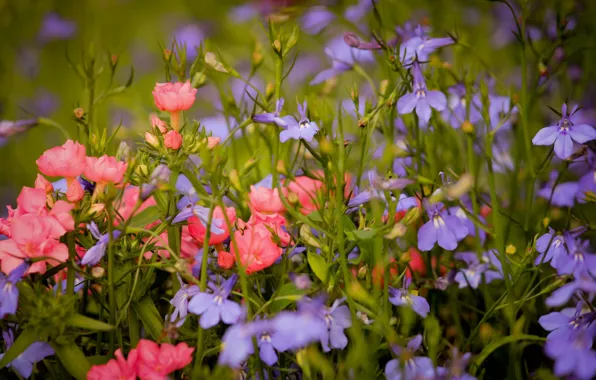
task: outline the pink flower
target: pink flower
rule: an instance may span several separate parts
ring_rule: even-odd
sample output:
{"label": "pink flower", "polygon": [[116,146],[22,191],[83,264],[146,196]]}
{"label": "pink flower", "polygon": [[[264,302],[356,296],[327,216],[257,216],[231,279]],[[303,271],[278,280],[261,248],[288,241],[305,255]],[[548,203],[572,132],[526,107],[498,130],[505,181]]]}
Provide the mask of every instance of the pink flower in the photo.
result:
{"label": "pink flower", "polygon": [[84,173],[85,177],[90,180],[95,182],[100,185],[104,185],[109,183],[113,183],[117,184],[121,182],[126,171],[127,167],[126,163],[118,160],[112,156],[102,155],[104,156],[98,158],[94,157],[86,157],[86,163],[87,167],[85,168]]}
{"label": "pink flower", "polygon": [[218,253],[218,258],[217,256],[219,268],[220,267],[224,269],[231,269],[235,263],[235,259],[234,255],[229,252],[226,251],[222,251]]}
{"label": "pink flower", "polygon": [[[217,234],[212,231],[210,235],[209,244],[211,245],[223,243],[230,235],[230,231],[224,217],[221,207],[217,206],[214,210],[212,224],[217,227],[223,230],[224,232]],[[199,244],[203,245],[205,238],[206,228],[197,216],[193,216],[188,219],[188,225],[190,234]],[[232,207],[228,207],[226,210],[227,217],[231,225],[235,224],[236,216],[236,210]]]}
{"label": "pink flower", "polygon": [[52,237],[51,229],[49,226],[45,217],[32,214],[27,214],[22,216],[14,218],[11,222],[11,239],[0,241],[0,259],[2,272],[9,273],[23,262],[27,258],[33,258],[46,257],[46,259],[33,263],[26,273],[44,273],[46,270],[46,263],[56,265],[68,259],[68,250],[66,246]]}
{"label": "pink flower", "polygon": [[[282,202],[277,188],[272,189],[262,186],[256,188],[251,185],[251,190],[248,195],[249,199],[249,205],[253,214],[255,214],[258,219],[265,221],[271,218],[275,218],[281,215],[286,210]],[[287,197],[287,194],[283,195]]]}
{"label": "pink flower", "polygon": [[182,137],[181,135],[178,131],[174,130],[170,130],[164,137],[164,145],[168,148],[170,149],[177,150],[181,147],[182,143]]}
{"label": "pink flower", "polygon": [[52,183],[50,182],[40,174],[37,174],[37,176],[35,182],[35,188],[44,190],[46,194],[50,194],[54,191]]}
{"label": "pink flower", "polygon": [[[190,258],[194,258],[197,252],[202,248],[190,235],[188,226],[182,226],[181,234],[180,257],[186,259]],[[167,231],[164,231],[160,236],[160,240],[156,241],[156,244],[160,246],[164,245],[169,245]],[[161,249],[156,252],[161,257],[166,258],[170,258],[170,252],[166,249]],[[153,255],[151,251],[144,252],[144,256],[147,260],[151,259],[152,255]]]}
{"label": "pink flower", "polygon": [[46,193],[44,189],[35,188],[23,187],[20,194],[17,198],[17,202],[18,208],[17,210],[20,215],[28,213],[41,214],[46,208]]}
{"label": "pink flower", "polygon": [[69,139],[64,145],[52,148],[44,152],[40,158],[36,162],[40,172],[48,176],[55,177],[59,177],[74,178],[82,174],[85,169],[86,163],[86,151],[84,146]]}
{"label": "pink flower", "polygon": [[[124,191],[122,198],[116,206],[118,213],[122,218],[122,220],[127,220],[133,216],[133,212],[140,197],[140,191],[139,187],[129,186]],[[147,208],[151,206],[155,206],[156,202],[152,196],[142,203],[140,207],[136,211],[135,215],[141,212]],[[160,223],[157,220],[156,222],[150,224],[144,227],[149,229]],[[115,226],[122,222],[118,219],[115,220]]]}
{"label": "pink flower", "polygon": [[230,251],[234,252],[238,251],[241,263],[244,267],[247,275],[264,269],[272,265],[282,254],[282,249],[272,241],[272,236],[268,229],[262,224],[256,224],[251,226],[247,224],[247,228],[243,231],[236,231],[234,234],[234,240],[231,245]]}
{"label": "pink flower", "polygon": [[318,200],[324,185],[321,181],[305,176],[299,176],[287,185],[288,191],[295,194],[298,200],[298,204],[301,206],[300,211],[305,215],[309,214],[314,211],[318,210]]}
{"label": "pink flower", "polygon": [[156,114],[152,114],[150,115],[151,119],[151,124],[154,129],[158,129],[161,133],[161,134],[165,134],[167,131],[167,123],[159,118]]}
{"label": "pink flower", "polygon": [[68,201],[74,203],[80,201],[84,196],[85,192],[83,188],[78,180],[73,180],[67,189],[66,196]]}
{"label": "pink flower", "polygon": [[115,358],[110,360],[104,365],[93,365],[87,374],[87,380],[137,380],[136,365],[138,357],[138,353],[136,349],[131,350],[128,355],[128,359],[124,358],[120,348],[114,352]]}
{"label": "pink flower", "polygon": [[70,212],[74,207],[73,205],[67,202],[61,200],[56,202],[46,218],[46,222],[52,237],[57,239],[66,233],[75,230],[74,219]]}
{"label": "pink flower", "polygon": [[174,112],[188,110],[194,103],[197,90],[191,87],[190,81],[186,81],[185,83],[180,82],[174,83],[156,83],[153,93],[155,103],[158,108],[163,111]]}
{"label": "pink flower", "polygon": [[207,140],[207,145],[208,149],[212,149],[216,146],[218,145],[221,140],[221,138],[219,137],[208,137]]}
{"label": "pink flower", "polygon": [[192,362],[192,354],[195,349],[190,347],[185,343],[180,343],[176,346],[166,343],[159,345],[155,342],[145,339],[141,339],[137,345],[138,357],[136,364],[138,376],[142,380],[149,380],[166,379],[168,374],[183,368]]}

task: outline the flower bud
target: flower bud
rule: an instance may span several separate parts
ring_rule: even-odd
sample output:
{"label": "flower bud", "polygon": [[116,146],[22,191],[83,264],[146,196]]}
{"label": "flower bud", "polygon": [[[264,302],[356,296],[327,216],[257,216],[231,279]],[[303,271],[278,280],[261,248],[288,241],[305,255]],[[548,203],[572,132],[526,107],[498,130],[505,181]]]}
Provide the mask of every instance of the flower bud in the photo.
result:
{"label": "flower bud", "polygon": [[91,273],[92,277],[97,278],[97,279],[102,278],[105,274],[105,270],[104,268],[100,266],[96,266],[91,269]]}
{"label": "flower bud", "polygon": [[219,137],[208,137],[207,140],[207,148],[209,149],[213,149],[214,147],[218,145],[221,140],[221,138]]}
{"label": "flower bud", "polygon": [[360,45],[360,41],[356,34],[351,32],[345,32],[343,36],[344,40],[345,43],[349,46],[354,48],[358,48]]}
{"label": "flower bud", "polygon": [[164,143],[165,147],[170,149],[177,150],[181,147],[182,143],[182,138],[181,134],[177,131],[176,130],[172,130],[167,133],[164,137]]}
{"label": "flower bud", "polygon": [[125,142],[123,140],[119,145],[116,155],[116,158],[121,161],[125,161],[125,162],[129,160],[131,155],[131,150],[130,146]]}
{"label": "flower bud", "polygon": [[73,112],[74,116],[78,119],[82,119],[85,113],[83,108],[80,107],[73,110]]}
{"label": "flower bud", "polygon": [[272,44],[273,48],[276,53],[281,53],[281,48],[282,50],[281,43],[277,38]]}
{"label": "flower bud", "polygon": [[273,94],[275,89],[275,85],[272,83],[268,83],[265,90],[265,97],[269,99]]}
{"label": "flower bud", "polygon": [[468,120],[466,120],[462,123],[461,128],[464,133],[470,134],[473,134],[474,132],[474,127],[472,123]]}
{"label": "flower bud", "polygon": [[154,130],[157,129],[162,133],[160,134],[165,134],[167,131],[167,123],[159,118],[156,113],[152,113],[150,116],[151,124]]}
{"label": "flower bud", "polygon": [[80,201],[84,196],[84,190],[78,180],[75,180],[71,182],[71,183],[68,187],[66,194],[67,200],[72,203],[74,203]]}
{"label": "flower bud", "polygon": [[221,268],[226,269],[230,269],[234,266],[235,260],[234,255],[229,252],[226,251],[222,251],[218,253],[218,264]]}
{"label": "flower bud", "polygon": [[159,147],[159,141],[156,136],[152,134],[149,132],[145,132],[145,141],[150,145],[154,147]]}
{"label": "flower bud", "polygon": [[46,194],[50,194],[54,191],[53,186],[46,178],[39,174],[37,174],[37,177],[35,181],[35,188],[40,189],[44,189],[46,193]]}
{"label": "flower bud", "polygon": [[510,255],[512,255],[516,253],[517,251],[516,247],[514,245],[510,244],[506,247],[506,253]]}
{"label": "flower bud", "polygon": [[219,72],[225,73],[229,73],[229,72],[224,66],[217,58],[216,54],[212,52],[207,52],[204,57],[205,61],[206,64],[213,69]]}

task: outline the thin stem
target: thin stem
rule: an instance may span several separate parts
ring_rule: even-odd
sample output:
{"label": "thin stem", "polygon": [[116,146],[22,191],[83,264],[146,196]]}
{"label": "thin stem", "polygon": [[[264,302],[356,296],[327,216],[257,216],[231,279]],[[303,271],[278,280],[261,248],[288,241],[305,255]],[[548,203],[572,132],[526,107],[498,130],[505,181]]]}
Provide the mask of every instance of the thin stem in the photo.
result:
{"label": "thin stem", "polygon": [[[106,201],[106,211],[108,222],[108,233],[109,237],[108,248],[108,282],[109,304],[110,313],[109,318],[110,325],[116,326],[117,318],[117,308],[115,291],[114,268],[113,233],[113,222],[111,212],[111,203]],[[110,332],[109,339],[109,356],[113,355],[115,348],[116,332],[115,330]]]}
{"label": "thin stem", "polygon": [[67,296],[68,295],[74,294],[75,270],[74,265],[74,261],[76,258],[76,252],[74,235],[71,231],[67,235],[67,241],[69,256],[67,275],[66,292]]}

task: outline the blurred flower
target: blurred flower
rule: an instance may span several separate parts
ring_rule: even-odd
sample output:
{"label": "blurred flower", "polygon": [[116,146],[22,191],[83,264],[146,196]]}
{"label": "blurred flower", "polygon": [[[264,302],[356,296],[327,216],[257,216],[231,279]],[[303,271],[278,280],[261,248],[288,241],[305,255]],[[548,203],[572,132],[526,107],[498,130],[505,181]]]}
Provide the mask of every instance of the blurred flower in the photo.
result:
{"label": "blurred flower", "polygon": [[307,107],[306,100],[302,105],[298,102],[298,111],[301,117],[298,122],[293,118],[284,120],[287,122],[287,129],[280,132],[280,142],[285,142],[289,139],[293,139],[298,140],[303,139],[310,142],[319,129],[316,123],[309,120],[306,115]]}
{"label": "blurred flower", "polygon": [[[476,237],[476,230],[478,230],[479,241],[483,244],[486,238],[486,233],[484,229],[475,226],[474,222],[469,218],[467,214],[462,207],[456,206],[449,208],[449,214],[454,215],[459,218],[463,225],[467,228],[469,237],[470,236]],[[485,223],[485,219],[480,215],[476,216],[481,222]],[[468,212],[473,213],[469,206],[465,208]]]}
{"label": "blurred flower", "polygon": [[407,64],[416,60],[424,62],[429,60],[429,55],[439,48],[456,43],[451,37],[439,38],[431,38],[426,35],[426,30],[420,25],[414,29],[415,36],[414,36],[400,45],[400,51],[399,55],[402,60],[403,64]]}
{"label": "blurred flower", "polygon": [[439,202],[431,205],[426,204],[427,213],[430,220],[421,227],[418,231],[418,248],[422,251],[430,251],[436,243],[441,247],[447,250],[454,250],[457,246],[459,241],[466,237],[468,233],[468,229],[456,215],[449,215],[443,210],[444,204]]}
{"label": "blurred flower", "polygon": [[7,315],[15,315],[18,305],[19,291],[16,285],[21,279],[29,268],[29,263],[25,261],[11,271],[8,276],[0,272],[0,319],[4,318]]}
{"label": "blurred flower", "polygon": [[135,349],[138,353],[138,357],[136,364],[138,375],[141,380],[164,379],[168,378],[168,375],[175,371],[183,368],[192,362],[194,347],[189,347],[185,342],[179,343],[175,346],[168,343],[161,343],[159,346],[156,342],[145,339],[141,339]]}
{"label": "blurred flower", "polygon": [[406,380],[411,379],[424,378],[428,375],[432,375],[434,371],[434,367],[431,359],[427,357],[415,356],[415,352],[420,348],[422,341],[422,335],[417,335],[408,342],[405,348],[397,345],[392,345],[391,350],[400,358],[391,360],[386,364],[385,373],[387,380]]}
{"label": "blurred flower", "polygon": [[241,264],[244,268],[247,274],[262,270],[274,264],[277,259],[282,255],[282,248],[272,241],[272,234],[265,224],[261,223],[251,225],[247,225],[243,231],[239,230],[234,233],[234,239],[231,244],[230,252],[238,252]]}
{"label": "blurred flower", "polygon": [[128,355],[128,359],[125,359],[120,348],[118,348],[114,353],[115,359],[111,359],[105,364],[92,366],[87,375],[87,380],[104,380],[108,379],[131,380],[137,380],[137,371],[136,366],[138,357],[138,353],[137,349],[131,350]]}
{"label": "blurred flower", "polygon": [[570,182],[558,183],[555,185],[559,177],[559,173],[555,170],[553,170],[550,176],[550,180],[546,183],[544,187],[538,190],[537,195],[549,201],[552,205],[560,207],[573,207],[575,203],[575,198],[577,191],[578,193],[579,186],[578,182]]}
{"label": "blurred flower", "polygon": [[496,279],[503,279],[502,265],[496,255],[496,250],[490,250],[483,253],[479,259],[477,254],[473,252],[459,252],[454,255],[456,259],[464,261],[469,266],[457,272],[454,280],[459,284],[459,288],[466,288],[468,285],[474,289],[478,287],[482,279],[484,278],[486,285]]}
{"label": "blurred flower", "polygon": [[347,306],[341,304],[346,300],[343,298],[334,301],[331,307],[324,307],[323,312],[323,318],[328,330],[328,334],[321,337],[321,343],[324,352],[328,352],[330,348],[343,349],[347,346],[348,340],[344,332],[344,329],[348,328],[352,325],[350,311]]}
{"label": "blurred flower", "polygon": [[252,338],[257,335],[266,331],[270,326],[269,321],[260,320],[246,323],[237,323],[229,327],[224,334],[222,340],[222,349],[218,360],[218,364],[225,365],[235,368],[239,368],[248,358],[254,352],[254,348]]}
{"label": "blurred flower", "polygon": [[73,37],[77,28],[75,22],[63,18],[56,13],[52,12],[45,15],[38,33],[38,37],[41,42],[48,42],[54,40],[65,40]]}
{"label": "blurred flower", "polygon": [[428,303],[424,297],[419,296],[410,294],[408,288],[411,282],[412,281],[404,276],[403,287],[400,289],[389,287],[389,300],[393,305],[400,306],[409,306],[412,310],[423,318],[425,318],[430,311],[430,307]]}
{"label": "blurred flower", "polygon": [[567,249],[564,243],[564,239],[563,235],[557,235],[553,229],[549,227],[549,232],[548,232],[541,236],[536,241],[536,251],[540,253],[535,260],[535,265],[539,265],[541,263],[546,263],[550,262],[553,268],[559,256],[563,255],[567,255]]}
{"label": "blurred flower", "polygon": [[325,54],[331,58],[332,63],[332,67],[324,70],[319,73],[311,80],[310,85],[315,85],[323,82],[344,72],[351,70],[356,63],[362,63],[369,62],[374,60],[374,56],[371,51],[361,50],[348,46],[344,41],[343,36],[338,36],[330,41],[325,50]]}
{"label": "blurred flower", "polygon": [[585,124],[574,125],[572,117],[578,109],[577,105],[572,109],[571,113],[567,113],[567,104],[564,103],[562,107],[562,117],[557,125],[545,127],[538,132],[532,141],[534,145],[544,145],[549,146],[554,144],[554,151],[558,158],[565,159],[569,158],[573,153],[575,149],[575,143],[582,144],[592,140],[596,139],[596,131],[592,126]]}
{"label": "blurred flower", "polygon": [[177,43],[187,48],[186,52],[187,60],[192,62],[197,56],[197,49],[199,48],[205,37],[204,33],[201,29],[197,24],[187,24],[180,27],[175,31],[174,38]]}
{"label": "blurred flower", "polygon": [[[36,341],[30,345],[8,364],[5,366],[11,368],[24,378],[29,378],[32,373],[34,365],[38,362],[49,356],[54,355],[54,351],[48,343]],[[14,337],[12,329],[1,332],[6,346],[6,352],[14,344]],[[6,354],[4,353],[0,354],[0,359]]]}
{"label": "blurred flower", "polygon": [[275,338],[273,341],[274,347],[277,351],[293,350],[302,348],[311,343],[328,339],[329,333],[329,329],[325,321],[321,316],[321,310],[324,310],[324,303],[322,299],[318,299],[312,300],[304,298],[298,302],[298,311],[294,312],[290,311],[283,311],[277,314],[271,321]]}
{"label": "blurred flower", "polygon": [[[82,265],[95,265],[102,259],[104,255],[110,240],[109,234],[101,234],[97,225],[95,222],[91,221],[91,223],[87,225],[88,230],[91,232],[92,236],[98,240],[94,246],[87,250],[81,262]],[[115,229],[112,233],[112,240],[116,240],[121,234],[121,231]]]}
{"label": "blurred flower", "polygon": [[168,132],[167,132],[164,137],[164,144],[166,148],[174,150],[178,150],[181,147],[182,143],[182,138],[181,134],[177,131],[176,130],[172,130]]}
{"label": "blurred flower", "polygon": [[413,78],[413,92],[404,95],[397,101],[397,109],[400,114],[406,114],[410,113],[415,109],[421,123],[426,124],[429,122],[431,115],[431,107],[436,109],[438,111],[442,111],[446,108],[447,100],[445,96],[442,92],[433,90],[431,91],[427,90],[426,83],[419,64],[417,60],[412,65],[411,71]]}
{"label": "blurred flower", "polygon": [[589,329],[584,329],[574,330],[568,334],[558,334],[548,339],[545,345],[544,350],[547,355],[555,361],[554,370],[554,375],[559,376],[573,375],[579,379],[592,379],[596,374],[596,352],[592,350],[594,331],[594,326]]}
{"label": "blurred flower", "polygon": [[176,322],[176,326],[179,327],[183,324],[188,313],[188,307],[189,299],[196,295],[200,292],[200,288],[195,285],[190,285],[183,283],[178,273],[178,279],[181,286],[170,303],[175,308],[170,317],[170,322]]}
{"label": "blurred flower", "polygon": [[27,119],[29,120],[7,121],[0,121],[0,146],[4,145],[7,141],[9,137],[22,133],[33,127],[37,125],[38,123],[37,119]]}
{"label": "blurred flower", "polygon": [[227,324],[233,324],[237,322],[241,314],[241,310],[240,305],[227,299],[239,275],[234,274],[220,286],[210,281],[208,285],[212,293],[200,292],[194,295],[188,304],[188,311],[197,315],[201,315],[199,324],[204,329],[210,328],[218,324],[221,320]]}
{"label": "blurred flower", "polygon": [[[202,245],[206,237],[208,221],[208,209],[202,208],[199,206],[192,206],[193,214],[188,219],[188,224],[190,235]],[[216,206],[214,210],[210,228],[211,232],[209,239],[209,243],[210,245],[222,243],[224,241],[230,236],[230,230],[224,216],[224,211],[220,206]],[[227,207],[225,211],[229,224],[234,225],[236,218],[236,210],[232,207]],[[198,208],[199,212],[195,212]],[[207,211],[207,215],[205,215],[205,211]]]}
{"label": "blurred flower", "polygon": [[119,184],[122,180],[127,169],[127,163],[118,160],[112,156],[104,155],[98,158],[96,157],[86,157],[86,166],[84,170],[84,174],[86,178],[94,182],[98,185],[105,185],[109,183],[115,184]]}
{"label": "blurred flower", "polygon": [[51,177],[65,177],[72,180],[84,173],[87,164],[86,161],[86,150],[84,146],[72,140],[68,140],[61,146],[54,147],[45,151],[40,158],[36,161],[39,171],[44,174]]}
{"label": "blurred flower", "polygon": [[300,21],[303,29],[309,34],[318,34],[333,21],[334,21],[336,17],[334,13],[330,11],[324,6],[314,6],[309,8],[308,8],[301,18]]}
{"label": "blurred flower", "polygon": [[282,128],[286,128],[290,120],[296,120],[291,116],[280,117],[281,112],[284,104],[284,98],[277,99],[275,112],[268,112],[260,114],[255,114],[252,118],[253,121],[257,123],[268,124],[275,124]]}

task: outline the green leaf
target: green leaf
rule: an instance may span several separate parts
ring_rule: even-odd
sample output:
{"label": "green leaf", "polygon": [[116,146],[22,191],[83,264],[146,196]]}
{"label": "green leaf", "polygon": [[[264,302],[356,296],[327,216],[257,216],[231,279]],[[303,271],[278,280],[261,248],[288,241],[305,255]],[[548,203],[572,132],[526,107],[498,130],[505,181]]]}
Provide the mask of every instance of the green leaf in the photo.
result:
{"label": "green leaf", "polygon": [[376,229],[361,229],[350,231],[346,231],[346,236],[347,236],[349,240],[356,241],[366,241],[371,240],[378,234],[380,230],[375,228]]}
{"label": "green leaf", "polygon": [[153,338],[157,340],[161,334],[163,330],[164,323],[159,312],[156,307],[153,301],[150,297],[145,297],[138,302],[133,304],[133,309],[138,316],[142,323],[145,329]]}
{"label": "green leaf", "polygon": [[22,353],[33,343],[37,341],[38,337],[34,330],[29,329],[22,332],[10,348],[6,352],[0,361],[0,368],[4,368],[7,364],[11,362]]}
{"label": "green leaf", "polygon": [[156,206],[152,206],[145,209],[134,216],[132,218],[129,224],[130,227],[137,228],[144,228],[145,226],[154,222],[160,218],[160,209]]}
{"label": "green leaf", "polygon": [[319,211],[314,211],[307,215],[308,218],[314,222],[322,222],[323,220],[321,215]]}
{"label": "green leaf", "polygon": [[62,345],[53,343],[52,346],[62,364],[71,375],[78,380],[85,380],[91,365],[80,348],[75,344]]}
{"label": "green leaf", "polygon": [[345,215],[343,215],[342,218],[342,224],[344,228],[344,230],[348,231],[352,231],[356,230],[356,226],[354,224],[352,220],[349,216]]}
{"label": "green leaf", "polygon": [[283,285],[280,289],[275,296],[275,300],[270,304],[269,309],[270,313],[276,313],[282,310],[288,306],[292,301],[300,298],[304,293],[303,291],[297,288],[294,284],[290,282]]}
{"label": "green leaf", "polygon": [[316,253],[308,252],[307,255],[307,259],[310,266],[314,273],[322,282],[326,283],[328,276],[328,269],[327,264],[323,257]]}
{"label": "green leaf", "polygon": [[67,318],[68,319],[64,322],[68,325],[73,327],[80,328],[88,330],[101,331],[109,331],[115,328],[114,326],[85,316],[80,314],[75,314]]}
{"label": "green leaf", "polygon": [[88,360],[90,364],[95,365],[100,365],[105,364],[109,361],[111,357],[107,355],[94,355],[96,356],[91,356],[87,357],[87,361]]}
{"label": "green leaf", "polygon": [[525,341],[544,342],[546,338],[533,335],[523,334],[513,335],[504,337],[491,342],[475,357],[470,366],[470,374],[474,376],[476,372],[485,359],[492,354],[495,350],[504,345],[518,341]]}

